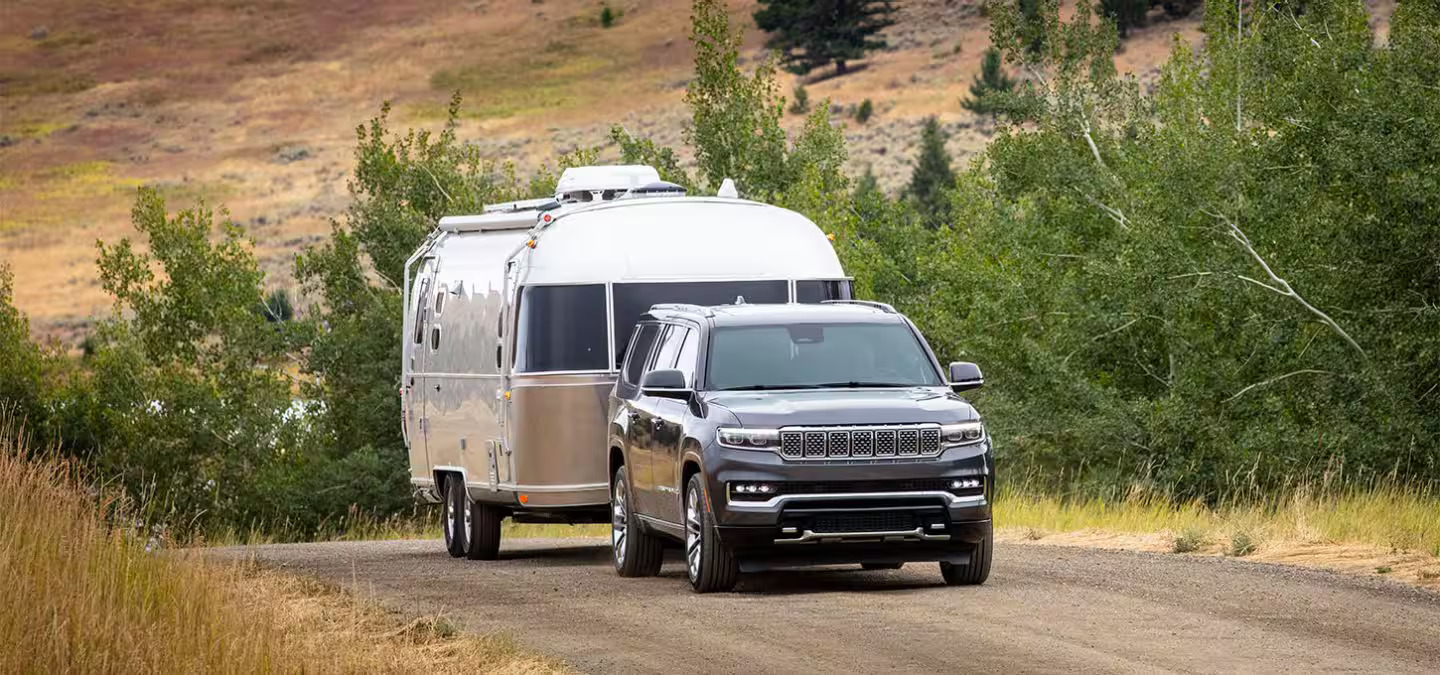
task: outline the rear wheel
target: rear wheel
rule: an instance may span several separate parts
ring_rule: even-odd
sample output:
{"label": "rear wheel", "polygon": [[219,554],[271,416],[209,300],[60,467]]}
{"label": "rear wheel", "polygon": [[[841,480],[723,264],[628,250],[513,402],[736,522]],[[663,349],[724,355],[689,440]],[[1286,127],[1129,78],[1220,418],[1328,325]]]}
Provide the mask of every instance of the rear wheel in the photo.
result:
{"label": "rear wheel", "polygon": [[862,563],[862,569],[869,571],[888,570],[897,570],[902,568],[904,563]]}
{"label": "rear wheel", "polygon": [[625,467],[621,466],[616,471],[613,478],[613,489],[611,498],[612,514],[612,556],[616,572],[623,577],[657,576],[662,566],[662,543],[657,537],[641,529],[637,516],[631,508],[627,473]]}
{"label": "rear wheel", "polygon": [[493,560],[497,558],[501,536],[501,528],[505,513],[500,507],[490,504],[471,502],[467,541],[466,557],[471,560]]}
{"label": "rear wheel", "polygon": [[730,548],[719,539],[714,522],[713,515],[705,505],[703,481],[699,474],[695,474],[688,480],[685,498],[685,524],[686,530],[685,553],[688,577],[694,590],[701,593],[730,590],[737,584],[739,572],[738,564]]}
{"label": "rear wheel", "polygon": [[443,511],[443,526],[447,552],[453,557],[460,557],[466,554],[468,537],[472,516],[471,505],[462,476],[452,475],[445,480],[445,507]]}
{"label": "rear wheel", "polygon": [[970,552],[970,561],[966,564],[962,565],[940,562],[940,567],[943,578],[948,585],[979,585],[984,583],[988,577],[991,565],[993,545],[993,528],[987,525],[984,537],[981,541],[973,545]]}

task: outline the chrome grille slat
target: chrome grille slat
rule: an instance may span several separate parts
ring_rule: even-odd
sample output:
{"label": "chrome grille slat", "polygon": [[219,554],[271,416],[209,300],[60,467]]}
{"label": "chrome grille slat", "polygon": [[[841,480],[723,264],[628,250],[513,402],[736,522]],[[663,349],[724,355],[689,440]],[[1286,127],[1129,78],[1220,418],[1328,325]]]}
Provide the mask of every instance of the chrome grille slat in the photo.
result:
{"label": "chrome grille slat", "polygon": [[941,450],[941,435],[938,425],[877,425],[873,426],[835,427],[794,427],[781,429],[779,453],[784,459],[806,461],[870,459],[912,459],[937,457]]}

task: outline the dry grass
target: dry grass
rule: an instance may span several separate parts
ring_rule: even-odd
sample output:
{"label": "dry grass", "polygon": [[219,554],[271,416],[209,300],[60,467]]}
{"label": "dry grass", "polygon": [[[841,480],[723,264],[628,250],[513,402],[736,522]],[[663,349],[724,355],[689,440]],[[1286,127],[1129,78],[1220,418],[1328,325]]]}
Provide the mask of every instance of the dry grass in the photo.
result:
{"label": "dry grass", "polygon": [[998,501],[996,519],[1003,529],[1002,537],[1008,541],[1156,551],[1244,556],[1248,559],[1328,568],[1346,572],[1370,574],[1383,567],[1395,579],[1440,589],[1440,496],[1416,490],[1383,487],[1328,495],[1300,489],[1285,498],[1211,508],[1199,503],[1178,504],[1158,497],[1138,496],[1120,500],[1069,498],[1030,494],[1005,495]]}
{"label": "dry grass", "polygon": [[563,665],[521,652],[507,639],[463,635],[440,616],[406,622],[378,607],[312,582],[250,567],[207,563],[194,554],[163,555],[147,551],[143,537],[111,527],[107,522],[133,522],[132,512],[116,501],[102,498],[100,504],[69,464],[36,457],[15,441],[14,429],[0,420],[0,563],[0,672],[519,672],[557,672]]}

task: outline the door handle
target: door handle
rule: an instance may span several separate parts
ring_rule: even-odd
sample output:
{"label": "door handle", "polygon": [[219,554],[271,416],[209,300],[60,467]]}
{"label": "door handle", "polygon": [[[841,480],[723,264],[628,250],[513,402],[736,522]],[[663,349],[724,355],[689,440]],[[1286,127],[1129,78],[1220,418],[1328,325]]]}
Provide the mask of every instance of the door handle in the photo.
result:
{"label": "door handle", "polygon": [[439,392],[441,390],[441,386],[438,384],[434,386],[434,390],[437,392]]}

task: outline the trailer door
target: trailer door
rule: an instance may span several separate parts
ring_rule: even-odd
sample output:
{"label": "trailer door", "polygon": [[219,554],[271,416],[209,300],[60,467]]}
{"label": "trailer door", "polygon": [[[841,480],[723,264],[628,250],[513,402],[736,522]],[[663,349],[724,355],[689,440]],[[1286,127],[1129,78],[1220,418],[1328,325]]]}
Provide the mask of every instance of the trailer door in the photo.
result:
{"label": "trailer door", "polygon": [[402,400],[405,435],[408,442],[412,476],[428,478],[432,474],[427,450],[429,423],[426,415],[425,394],[429,383],[427,379],[429,330],[431,321],[429,300],[434,280],[435,260],[432,256],[423,259],[418,269],[412,296],[409,301],[409,310],[411,314],[410,334],[405,336],[406,379],[402,384]]}

